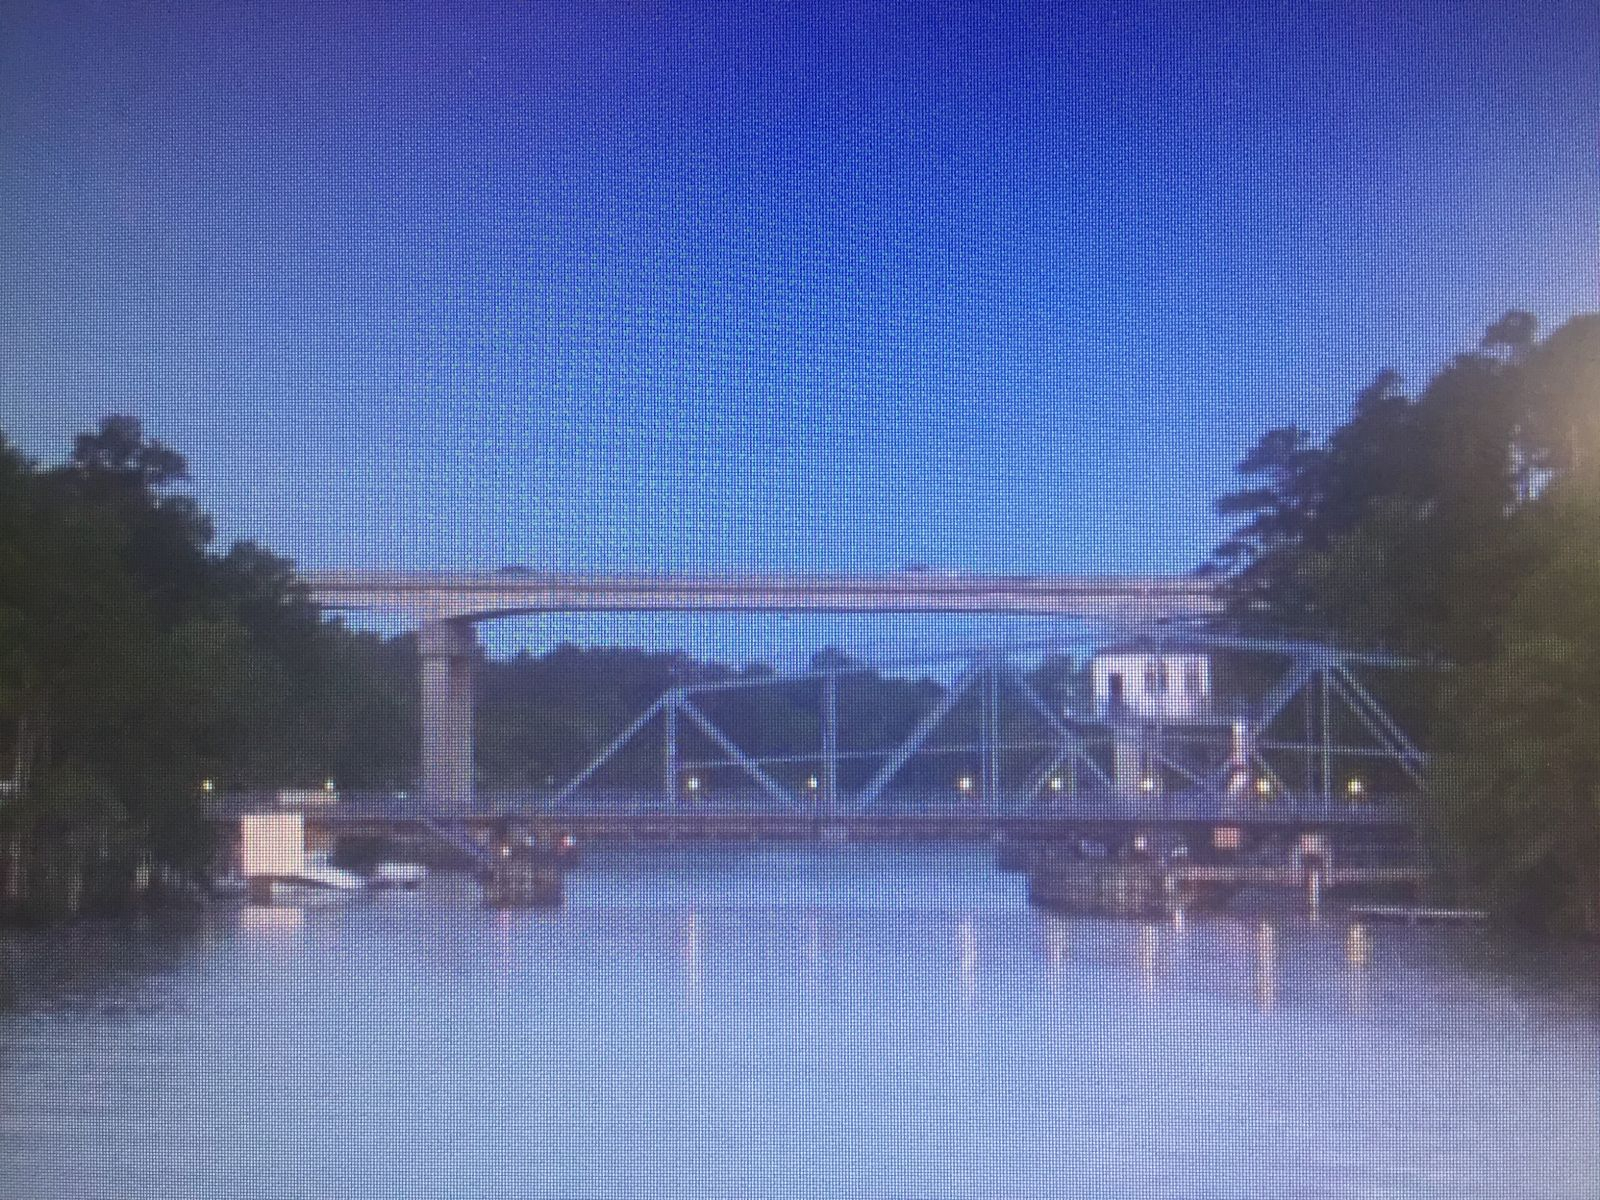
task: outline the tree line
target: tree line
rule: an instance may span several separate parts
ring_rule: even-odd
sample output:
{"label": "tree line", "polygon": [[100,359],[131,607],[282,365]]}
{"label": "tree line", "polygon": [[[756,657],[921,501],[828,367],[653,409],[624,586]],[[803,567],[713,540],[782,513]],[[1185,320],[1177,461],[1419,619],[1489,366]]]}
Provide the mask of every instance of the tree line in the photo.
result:
{"label": "tree line", "polygon": [[0,743],[5,753],[0,822],[49,830],[116,823],[137,827],[167,862],[193,865],[208,848],[199,812],[205,780],[226,778],[237,786],[307,784],[332,776],[401,783],[414,771],[415,739],[406,735],[414,681],[408,647],[326,622],[306,599],[290,562],[247,540],[215,550],[213,522],[184,486],[190,477],[183,455],[147,436],[134,418],[115,415],[76,439],[67,463],[43,469],[0,435]]}
{"label": "tree line", "polygon": [[1478,345],[1454,356],[1419,389],[1410,390],[1395,372],[1382,372],[1357,396],[1347,420],[1321,439],[1295,424],[1267,431],[1238,465],[1242,485],[1217,504],[1233,526],[1207,567],[1226,581],[1236,621],[1410,655],[1418,665],[1411,713],[1433,755],[1426,818],[1437,854],[1459,893],[1524,924],[1600,933],[1600,315],[1579,315],[1542,338],[1532,316],[1512,311],[1491,326]]}

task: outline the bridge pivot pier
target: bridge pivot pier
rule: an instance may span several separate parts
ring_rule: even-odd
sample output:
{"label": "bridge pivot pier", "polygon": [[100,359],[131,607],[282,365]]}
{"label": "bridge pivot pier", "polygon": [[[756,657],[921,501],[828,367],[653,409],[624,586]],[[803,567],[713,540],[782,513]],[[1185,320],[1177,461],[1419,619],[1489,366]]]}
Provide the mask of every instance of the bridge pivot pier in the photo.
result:
{"label": "bridge pivot pier", "polygon": [[443,814],[460,814],[470,810],[473,788],[473,669],[480,650],[471,621],[454,619],[424,622],[419,628],[417,641],[420,664],[421,702],[421,768],[423,797],[431,811]]}

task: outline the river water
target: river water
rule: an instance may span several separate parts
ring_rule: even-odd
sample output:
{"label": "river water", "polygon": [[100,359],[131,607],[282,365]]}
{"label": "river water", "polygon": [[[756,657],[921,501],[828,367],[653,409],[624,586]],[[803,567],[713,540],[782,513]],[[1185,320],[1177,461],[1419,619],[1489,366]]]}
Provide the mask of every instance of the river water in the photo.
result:
{"label": "river water", "polygon": [[485,911],[470,881],[438,878],[418,893],[378,895],[333,908],[258,909],[0,936],[0,1197],[888,1197],[1600,1197],[1600,963],[1589,949],[1508,947],[1477,931],[1364,926],[1342,915],[1192,918],[1179,926],[1064,919],[1028,909],[1020,876],[997,874],[978,850],[697,850],[595,855],[573,876],[560,913]]}

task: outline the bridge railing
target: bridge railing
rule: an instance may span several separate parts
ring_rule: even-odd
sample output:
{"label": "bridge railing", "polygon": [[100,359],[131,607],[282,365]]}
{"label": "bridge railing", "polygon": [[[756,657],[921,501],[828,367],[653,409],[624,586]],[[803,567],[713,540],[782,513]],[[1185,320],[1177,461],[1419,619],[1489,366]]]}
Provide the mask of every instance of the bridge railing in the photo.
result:
{"label": "bridge railing", "polygon": [[758,790],[712,790],[674,799],[642,788],[593,791],[562,799],[547,791],[527,789],[481,792],[464,814],[439,813],[419,794],[390,792],[342,792],[325,799],[284,805],[271,792],[239,793],[211,798],[206,810],[213,819],[234,819],[248,812],[291,811],[338,820],[421,821],[458,815],[476,818],[610,818],[682,816],[753,816],[851,820],[880,818],[940,820],[1163,822],[1254,825],[1299,824],[1402,826],[1414,823],[1416,797],[1370,794],[1357,799],[1281,792],[1268,801],[1203,790],[1148,796],[1109,791],[1083,791],[1074,796],[1006,794],[998,804],[947,790],[893,789],[869,804],[847,796],[826,810],[808,795],[796,803],[783,803]]}

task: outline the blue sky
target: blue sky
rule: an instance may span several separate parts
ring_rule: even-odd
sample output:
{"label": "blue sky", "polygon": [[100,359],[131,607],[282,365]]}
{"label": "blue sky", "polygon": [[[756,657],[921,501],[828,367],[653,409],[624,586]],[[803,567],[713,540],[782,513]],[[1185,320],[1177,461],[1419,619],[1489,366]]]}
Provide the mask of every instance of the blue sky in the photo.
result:
{"label": "blue sky", "polygon": [[[187,454],[224,538],[255,537],[309,565],[892,569],[909,561],[999,571],[1184,569],[1202,557],[1218,533],[1209,505],[1260,430],[1292,419],[1326,429],[1380,366],[1421,374],[1511,306],[1553,322],[1596,303],[1600,191],[1600,6],[1576,0],[956,5],[547,3],[443,6],[10,3],[0,20],[0,428],[50,459],[102,411],[132,411]],[[496,637],[684,638],[682,622],[564,622],[504,629]]]}

